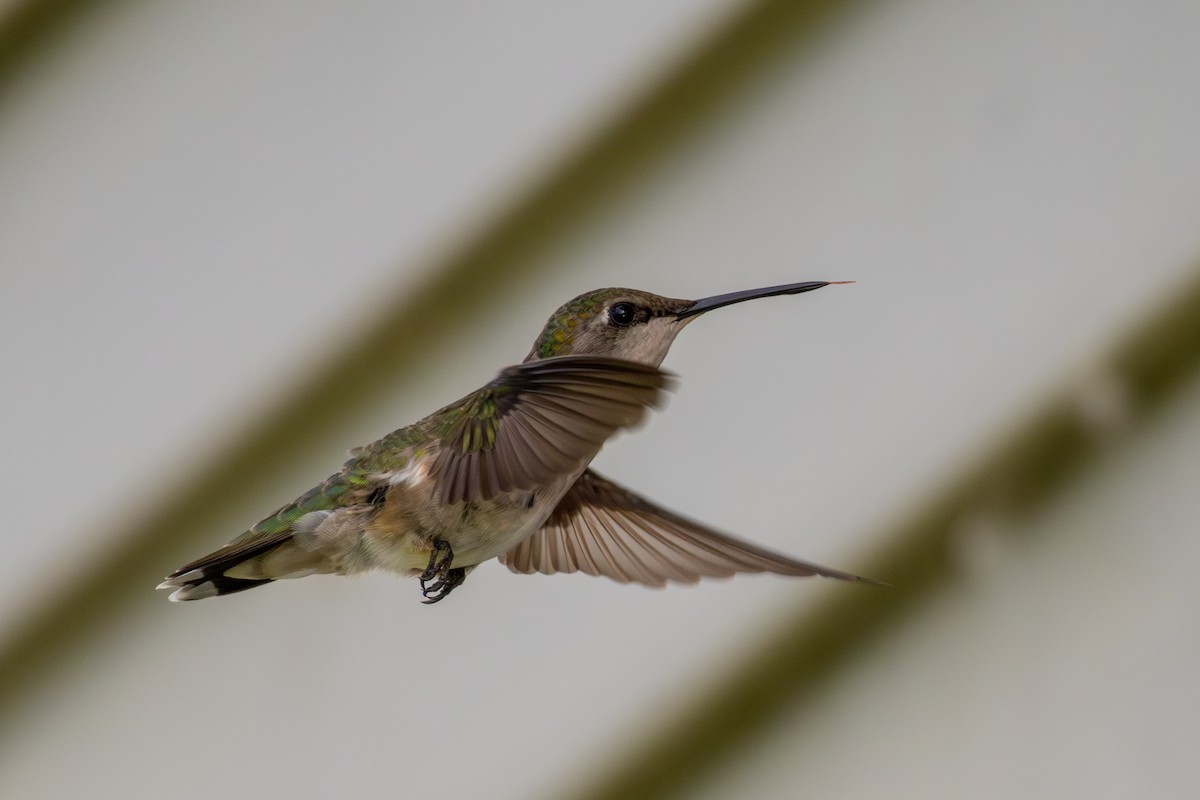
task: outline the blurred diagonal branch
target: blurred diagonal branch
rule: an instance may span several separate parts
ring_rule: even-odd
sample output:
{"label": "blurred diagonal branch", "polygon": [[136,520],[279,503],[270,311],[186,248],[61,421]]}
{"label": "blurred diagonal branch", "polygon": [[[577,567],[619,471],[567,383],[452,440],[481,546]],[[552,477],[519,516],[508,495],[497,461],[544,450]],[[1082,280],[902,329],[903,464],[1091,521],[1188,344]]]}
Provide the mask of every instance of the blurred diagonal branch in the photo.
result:
{"label": "blurred diagonal branch", "polygon": [[[128,574],[158,574],[182,539],[197,538],[212,526],[212,497],[235,500],[256,492],[255,475],[264,475],[298,457],[305,441],[386,388],[387,375],[402,374],[421,358],[421,343],[448,333],[485,302],[497,280],[511,280],[536,261],[533,257],[646,176],[652,162],[711,116],[783,53],[792,52],[842,8],[852,5],[848,0],[773,0],[747,3],[627,109],[581,145],[563,164],[551,165],[543,182],[530,188],[513,206],[428,273],[435,276],[418,289],[401,295],[371,329],[318,370],[310,383],[281,398],[280,406],[228,452],[198,472],[185,488],[163,500],[123,532],[118,545],[83,573],[60,581],[41,607],[0,650],[0,709],[86,633],[94,636],[132,594],[149,590],[128,580]],[[0,104],[5,86],[35,52],[50,46],[62,27],[82,14],[93,13],[116,0],[40,0],[21,7],[0,30]]]}
{"label": "blurred diagonal branch", "polygon": [[[955,540],[968,520],[983,512],[1015,519],[1033,512],[1100,453],[1105,439],[1082,411],[1081,394],[1089,388],[1072,383],[1032,414],[926,508],[876,540],[887,543],[862,572],[889,581],[895,588],[840,592],[817,608],[807,607],[777,627],[744,661],[703,693],[687,711],[637,743],[625,760],[605,772],[604,780],[576,795],[577,800],[678,797],[721,762],[744,748],[778,721],[817,697],[829,680],[885,631],[913,612],[956,572]],[[1143,422],[1200,368],[1200,262],[1194,280],[1140,326],[1118,341],[1097,366],[1106,381],[1117,382],[1129,402],[1127,425]]]}
{"label": "blurred diagonal branch", "polygon": [[111,0],[12,0],[7,4],[0,4],[0,101],[7,84],[19,71],[25,59],[43,47],[53,35],[59,32],[81,12],[101,6]]}

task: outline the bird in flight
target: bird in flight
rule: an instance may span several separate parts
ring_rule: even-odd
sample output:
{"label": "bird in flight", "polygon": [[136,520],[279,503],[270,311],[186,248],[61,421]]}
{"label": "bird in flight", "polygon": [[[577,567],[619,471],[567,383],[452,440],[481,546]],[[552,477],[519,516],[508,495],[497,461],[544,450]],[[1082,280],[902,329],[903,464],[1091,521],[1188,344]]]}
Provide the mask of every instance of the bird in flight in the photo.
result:
{"label": "bird in flight", "polygon": [[809,292],[837,282],[812,281],[730,293],[697,300],[674,299],[631,289],[607,288],[585,293],[564,304],[550,318],[523,363],[505,368],[484,387],[420,420],[354,451],[339,471],[219,549],[176,570],[157,587],[172,590],[171,601],[188,601],[235,593],[279,580],[329,573],[346,575],[381,569],[419,578],[425,604],[445,599],[479,563],[496,557],[516,574],[581,572],[655,587],[747,572],[874,581],[788,557],[714,530],[659,507],[588,468],[608,437],[637,424],[672,385],[672,377],[658,368],[680,330],[707,311],[752,299]]}

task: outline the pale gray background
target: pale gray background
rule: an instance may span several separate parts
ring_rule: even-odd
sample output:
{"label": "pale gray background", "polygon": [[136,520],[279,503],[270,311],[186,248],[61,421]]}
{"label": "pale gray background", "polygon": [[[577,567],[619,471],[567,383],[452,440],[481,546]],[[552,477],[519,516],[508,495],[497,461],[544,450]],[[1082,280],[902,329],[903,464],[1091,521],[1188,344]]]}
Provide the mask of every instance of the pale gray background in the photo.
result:
{"label": "pale gray background", "polygon": [[[346,449],[419,417],[522,357],[546,316],[567,297],[600,285],[630,285],[684,297],[803,279],[857,279],[858,285],[723,310],[688,329],[666,363],[683,380],[666,413],[611,445],[596,463],[605,472],[671,507],[790,554],[856,570],[889,520],[920,505],[1033,406],[1061,387],[1103,379],[1097,353],[1188,278],[1200,253],[1200,6],[1192,2],[869,2],[772,70],[517,283],[496,279],[494,307],[447,341],[429,342],[430,362],[272,482],[272,493],[250,504],[213,501],[223,523],[196,551],[215,546],[338,467]],[[164,492],[231,443],[404,286],[420,286],[423,265],[505,207],[741,4],[736,2],[411,3],[151,2],[107,2],[27,63],[0,108],[0,354],[5,372],[0,472],[9,500],[0,577],[0,638]],[[583,577],[525,578],[487,564],[447,604],[421,608],[415,586],[387,576],[309,579],[214,602],[174,606],[150,591],[24,702],[2,731],[3,797],[326,797],[331,796],[552,797],[599,774],[639,729],[680,707],[789,608],[862,587],[754,576],[658,593]],[[870,652],[836,685],[817,714],[797,719],[696,796],[813,797],[1180,797],[1195,794],[1200,643],[1195,624],[1197,402],[1195,391],[1055,502],[1026,548],[998,545],[985,518],[964,540],[965,582]]]}

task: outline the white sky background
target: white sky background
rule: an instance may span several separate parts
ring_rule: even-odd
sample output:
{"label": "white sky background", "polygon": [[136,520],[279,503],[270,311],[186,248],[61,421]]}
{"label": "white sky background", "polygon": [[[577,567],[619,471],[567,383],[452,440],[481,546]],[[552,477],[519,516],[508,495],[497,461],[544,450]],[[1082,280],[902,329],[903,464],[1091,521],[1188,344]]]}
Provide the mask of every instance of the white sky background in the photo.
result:
{"label": "white sky background", "polygon": [[[1169,294],[1200,253],[1199,7],[1192,3],[923,3],[878,3],[839,26],[817,52],[785,62],[657,169],[638,190],[551,255],[538,277],[497,289],[496,311],[450,341],[430,344],[443,365],[411,379],[285,476],[260,508],[230,508],[212,547],[337,467],[345,450],[462,394],[520,356],[558,302],[593,286],[626,284],[686,297],[801,279],[858,279],[860,284],[718,312],[688,329],[666,363],[683,381],[667,412],[602,455],[600,469],[666,504],[779,549],[852,570],[878,524],[918,502],[1050,388],[1078,374],[1112,333]],[[0,355],[9,373],[0,477],[24,499],[11,510],[10,556],[0,564],[0,627],[62,571],[56,563],[137,510],[136,495],[179,480],[263,408],[380,292],[417,279],[408,269],[499,202],[591,122],[727,4],[527,4],[490,17],[481,3],[466,21],[439,4],[407,16],[396,4],[367,5],[353,18],[316,4],[286,15],[272,3],[118,4],[34,64],[0,116]],[[582,577],[518,578],[493,565],[435,610],[418,606],[415,587],[382,575],[358,581],[312,579],[210,603],[170,606],[152,592],[26,709],[5,739],[0,796],[71,794],[206,796],[214,764],[237,796],[362,794],[454,774],[450,796],[525,797],[578,781],[632,731],[661,715],[765,628],[778,608],[854,587],[753,577],[655,594]],[[66,749],[80,756],[70,772],[55,767]]]}

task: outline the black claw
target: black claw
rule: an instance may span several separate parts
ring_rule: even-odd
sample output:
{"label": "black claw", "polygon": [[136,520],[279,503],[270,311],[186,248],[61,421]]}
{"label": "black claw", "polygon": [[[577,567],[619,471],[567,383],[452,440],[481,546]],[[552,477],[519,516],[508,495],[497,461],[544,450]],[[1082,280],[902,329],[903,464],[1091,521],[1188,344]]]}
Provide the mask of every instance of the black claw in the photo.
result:
{"label": "black claw", "polygon": [[445,540],[437,539],[432,542],[432,548],[427,568],[418,576],[422,595],[426,598],[422,602],[429,605],[438,602],[465,581],[466,568],[452,568],[454,556],[451,546]]}
{"label": "black claw", "polygon": [[427,587],[423,579],[421,583],[422,592],[426,599],[422,600],[422,604],[433,604],[439,602],[447,596],[458,586],[464,582],[467,569],[459,567],[445,570],[440,580]]}
{"label": "black claw", "polygon": [[453,560],[454,556],[452,549],[448,543],[440,539],[435,539],[433,545],[428,564],[424,572],[419,576],[424,589],[424,582],[440,576],[446,572]]}

